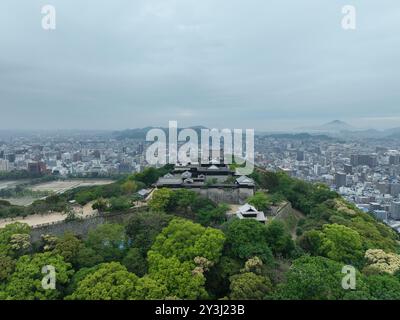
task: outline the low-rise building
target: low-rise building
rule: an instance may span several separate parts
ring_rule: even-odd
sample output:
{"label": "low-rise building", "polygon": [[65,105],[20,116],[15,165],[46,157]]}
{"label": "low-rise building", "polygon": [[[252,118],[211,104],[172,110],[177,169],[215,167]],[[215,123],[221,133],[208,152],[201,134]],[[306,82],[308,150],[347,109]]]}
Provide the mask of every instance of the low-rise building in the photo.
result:
{"label": "low-rise building", "polygon": [[259,211],[253,206],[247,203],[246,204],[242,206],[237,210],[236,215],[239,219],[253,219],[258,221],[262,223],[266,223],[267,219],[267,218],[264,213],[265,212]]}

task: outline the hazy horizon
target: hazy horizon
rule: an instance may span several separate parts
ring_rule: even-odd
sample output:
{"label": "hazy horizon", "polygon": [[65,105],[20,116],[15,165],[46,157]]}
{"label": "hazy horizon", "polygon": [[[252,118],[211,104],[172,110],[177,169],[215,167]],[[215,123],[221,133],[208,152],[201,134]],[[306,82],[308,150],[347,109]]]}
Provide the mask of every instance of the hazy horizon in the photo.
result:
{"label": "hazy horizon", "polygon": [[[338,132],[341,130],[328,129],[324,130],[324,126],[336,121],[343,122],[350,127],[347,130],[357,132],[355,131],[372,130],[382,131],[393,129],[400,129],[400,126],[391,126],[382,128],[377,126],[361,127],[356,124],[336,119],[336,120],[329,121],[322,123],[312,123],[312,124],[284,129],[283,130],[281,125],[278,129],[272,129],[271,127],[259,128],[246,128],[247,129],[254,129],[258,132],[269,133],[326,133],[335,131]],[[168,129],[168,122],[158,125],[145,125],[136,127],[108,129],[96,128],[39,128],[35,129],[29,128],[5,129],[1,128],[0,133],[10,133],[14,132],[18,133],[40,133],[53,132],[68,133],[91,132],[106,133],[119,132],[129,130],[152,128],[159,128]],[[196,123],[185,125],[178,122],[178,128],[183,129],[183,128],[200,127],[222,129],[227,128],[234,129],[234,127],[225,125],[213,126],[207,126],[206,124]],[[246,129],[242,128],[237,127],[237,129]]]}
{"label": "hazy horizon", "polygon": [[253,128],[259,131],[290,131],[305,127],[318,126],[336,119],[344,121],[359,129],[384,129],[400,127],[400,75],[399,71],[400,41],[400,8],[395,0],[368,0],[353,4],[357,10],[357,29],[344,31],[341,26],[343,1],[305,0],[297,3],[287,0],[222,0],[217,3],[210,0],[118,0],[108,3],[52,0],[50,4],[56,8],[56,30],[44,31],[41,25],[43,1],[3,0],[0,5],[0,39],[2,43],[0,54],[0,130],[120,130],[150,126],[166,127],[169,120],[177,120],[180,127],[199,125],[221,128]]}

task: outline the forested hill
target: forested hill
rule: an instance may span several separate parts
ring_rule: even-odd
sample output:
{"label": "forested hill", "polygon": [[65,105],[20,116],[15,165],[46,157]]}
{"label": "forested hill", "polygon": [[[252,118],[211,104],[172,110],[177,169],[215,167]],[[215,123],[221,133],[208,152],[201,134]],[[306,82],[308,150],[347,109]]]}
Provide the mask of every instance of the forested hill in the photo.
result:
{"label": "forested hill", "polygon": [[[15,224],[0,230],[0,299],[400,299],[400,263],[398,234],[369,215],[360,211],[323,185],[314,185],[291,178],[283,173],[262,172],[256,171],[253,175],[259,191],[247,201],[259,209],[267,211],[270,206],[286,200],[291,202],[294,208],[302,213],[296,224],[296,238],[288,231],[289,221],[269,218],[267,225],[252,220],[226,219],[227,205],[214,203],[188,190],[159,189],[149,203],[150,211],[138,213],[125,224],[105,224],[92,231],[83,240],[69,233],[61,237],[44,236],[41,243],[31,244],[27,225]],[[97,199],[96,205],[106,214],[118,205],[118,201],[134,201],[134,192],[166,172],[168,167],[160,170],[150,169],[139,175],[129,176],[106,188],[83,189],[67,196],[78,198],[81,203]],[[44,290],[41,286],[43,265],[54,265],[57,273],[57,290]],[[350,281],[348,286],[342,286],[343,272],[354,271],[355,282]]]}

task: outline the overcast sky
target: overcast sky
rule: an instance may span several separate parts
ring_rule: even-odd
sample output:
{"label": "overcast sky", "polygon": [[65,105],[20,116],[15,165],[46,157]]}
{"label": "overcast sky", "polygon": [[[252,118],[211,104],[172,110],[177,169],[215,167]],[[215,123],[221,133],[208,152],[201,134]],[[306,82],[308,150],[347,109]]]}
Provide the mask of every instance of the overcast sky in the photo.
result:
{"label": "overcast sky", "polygon": [[[341,0],[155,0],[0,0],[0,129],[124,129],[151,125],[167,126],[169,120],[177,120],[179,126],[204,125],[211,127],[250,128],[261,130],[286,130],[340,119],[356,126],[381,128],[400,126],[400,0],[365,0],[355,1]],[[341,26],[342,6],[353,3],[357,10],[357,27],[355,31],[344,31]],[[44,31],[41,25],[41,7],[51,3],[56,9],[56,31]]]}

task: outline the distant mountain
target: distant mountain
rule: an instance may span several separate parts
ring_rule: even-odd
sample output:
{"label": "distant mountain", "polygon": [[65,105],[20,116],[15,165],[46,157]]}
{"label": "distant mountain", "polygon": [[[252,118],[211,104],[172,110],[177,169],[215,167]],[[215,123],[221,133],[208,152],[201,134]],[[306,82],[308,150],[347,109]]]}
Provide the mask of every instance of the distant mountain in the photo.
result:
{"label": "distant mountain", "polygon": [[[291,132],[263,132],[257,131],[255,136],[265,136],[279,138],[288,138],[301,140],[318,139],[328,140],[333,138],[346,140],[353,139],[400,139],[400,128],[395,128],[383,130],[369,129],[359,129],[354,127],[343,121],[335,120],[319,126],[304,128],[298,128]],[[132,139],[145,140],[148,131],[156,128],[164,130],[164,131],[168,137],[168,128],[148,127],[143,128],[129,129],[126,130],[113,132],[113,137],[119,140],[126,139]],[[194,130],[200,135],[202,129],[208,129],[204,126],[199,125],[197,126],[188,127]],[[182,128],[178,128],[178,133],[184,129]]]}
{"label": "distant mountain", "polygon": [[320,134],[300,133],[256,133],[256,136],[272,138],[281,139],[305,140],[314,140],[312,139],[321,140],[333,140],[334,138],[324,134]]}
{"label": "distant mountain", "polygon": [[345,122],[339,120],[335,120],[331,122],[325,124],[320,127],[322,130],[335,131],[351,131],[355,128]]}
{"label": "distant mountain", "polygon": [[345,122],[339,120],[335,120],[333,121],[319,126],[298,128],[297,130],[302,132],[315,133],[338,133],[344,131],[351,131],[356,130],[355,128]]}
{"label": "distant mountain", "polygon": [[400,139],[400,128],[398,127],[399,128],[395,128],[384,130],[384,132],[386,136],[386,137],[394,139]]}
{"label": "distant mountain", "polygon": [[[152,127],[146,127],[144,128],[128,129],[126,130],[113,132],[113,136],[117,139],[119,140],[126,139],[136,139],[145,140],[146,138],[147,133],[152,129],[160,129],[164,131],[167,135],[168,137],[168,128]],[[198,134],[200,134],[202,128],[203,129],[207,129],[206,127],[202,126],[198,125],[200,126],[193,126],[188,128],[195,130]],[[182,130],[184,129],[182,128],[178,128],[178,133]]]}

